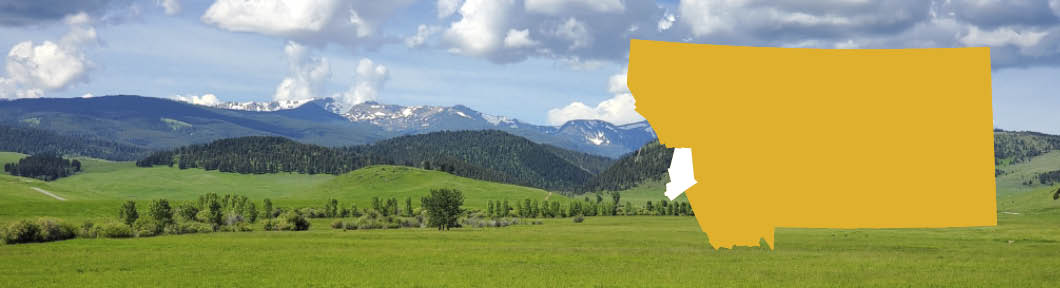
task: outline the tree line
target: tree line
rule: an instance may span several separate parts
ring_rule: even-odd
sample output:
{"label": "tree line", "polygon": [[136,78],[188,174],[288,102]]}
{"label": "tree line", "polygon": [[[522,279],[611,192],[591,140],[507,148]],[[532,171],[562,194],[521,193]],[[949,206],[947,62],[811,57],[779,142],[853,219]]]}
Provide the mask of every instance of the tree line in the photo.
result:
{"label": "tree line", "polygon": [[69,176],[81,171],[81,162],[78,160],[73,160],[65,159],[55,154],[48,153],[44,154],[32,155],[21,159],[16,163],[5,163],[4,167],[4,171],[14,176],[18,176],[38,179],[46,181],[52,181],[64,177]]}
{"label": "tree line", "polygon": [[282,137],[252,136],[219,140],[205,144],[190,145],[171,150],[155,152],[137,161],[137,166],[148,167],[159,165],[176,166],[181,169],[198,168],[246,174],[293,172],[311,174],[339,174],[376,164],[401,165],[439,171],[459,176],[486,181],[506,183],[559,191],[575,191],[594,176],[578,165],[599,169],[602,164],[611,162],[604,157],[575,153],[557,153],[555,148],[539,144],[501,131],[484,130],[480,131],[439,132],[391,138],[374,144],[335,148],[299,143]]}

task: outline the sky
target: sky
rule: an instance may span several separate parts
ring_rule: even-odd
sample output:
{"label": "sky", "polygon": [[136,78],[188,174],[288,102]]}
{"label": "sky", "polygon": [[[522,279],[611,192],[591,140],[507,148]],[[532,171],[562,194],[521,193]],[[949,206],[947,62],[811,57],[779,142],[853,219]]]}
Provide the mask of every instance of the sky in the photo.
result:
{"label": "sky", "polygon": [[39,97],[82,97],[129,94],[175,99],[204,104],[232,101],[268,101],[334,97],[346,106],[367,101],[404,105],[465,105],[485,113],[513,117],[530,123],[556,125],[572,119],[600,119],[620,124],[644,120],[633,110],[635,103],[624,83],[629,39],[752,46],[842,49],[991,47],[995,126],[1005,129],[1060,133],[1060,96],[1054,95],[1056,79],[1060,76],[1060,0],[880,1],[856,0],[791,0],[787,1],[715,0],[638,1],[632,0],[396,0],[380,1],[142,0],[28,1],[0,0],[0,51],[6,50],[0,75],[0,99]]}

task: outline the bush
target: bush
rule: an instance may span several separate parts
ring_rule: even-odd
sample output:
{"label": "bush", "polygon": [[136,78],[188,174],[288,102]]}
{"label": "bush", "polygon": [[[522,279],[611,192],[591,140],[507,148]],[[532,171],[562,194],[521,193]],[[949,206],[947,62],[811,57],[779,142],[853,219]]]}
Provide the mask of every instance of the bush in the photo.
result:
{"label": "bush", "polygon": [[344,223],[343,228],[346,230],[357,230],[358,228],[357,223],[356,223],[352,221],[348,221]]}
{"label": "bush", "polygon": [[5,230],[3,239],[6,244],[29,243],[34,242],[38,242],[40,227],[38,224],[28,220],[20,220],[9,225]]}
{"label": "bush", "polygon": [[134,236],[132,229],[128,226],[121,223],[112,223],[114,222],[105,224],[100,228],[98,236],[102,237],[111,238],[126,238]]}
{"label": "bush", "polygon": [[342,229],[344,228],[343,221],[340,219],[336,219],[338,220],[334,220],[331,224],[331,228],[336,229]]}
{"label": "bush", "polygon": [[245,223],[237,223],[239,224],[221,226],[219,231],[226,232],[252,232],[253,228],[249,225]]}
{"label": "bush", "polygon": [[574,216],[573,221],[575,223],[582,223],[584,221],[584,217],[581,215],[579,215],[575,217]]}
{"label": "bush", "polygon": [[205,233],[215,232],[213,225],[205,223],[193,222],[185,222],[183,223],[177,223],[165,226],[163,230],[165,234],[179,235],[182,234]]}
{"label": "bush", "polygon": [[76,235],[76,228],[72,225],[66,223],[60,220],[51,218],[42,218],[37,221],[39,229],[38,241],[45,242],[63,240],[74,238]]}
{"label": "bush", "polygon": [[85,238],[97,238],[99,231],[100,226],[95,226],[93,222],[89,221],[85,221],[81,226],[78,232],[78,237]]}
{"label": "bush", "polygon": [[164,225],[158,221],[152,218],[144,217],[136,220],[132,227],[134,232],[137,237],[149,237],[154,236],[160,234],[164,231]]}
{"label": "bush", "polygon": [[274,219],[270,219],[265,222],[264,229],[268,231],[301,231],[308,230],[310,223],[304,216],[294,212],[287,212]]}

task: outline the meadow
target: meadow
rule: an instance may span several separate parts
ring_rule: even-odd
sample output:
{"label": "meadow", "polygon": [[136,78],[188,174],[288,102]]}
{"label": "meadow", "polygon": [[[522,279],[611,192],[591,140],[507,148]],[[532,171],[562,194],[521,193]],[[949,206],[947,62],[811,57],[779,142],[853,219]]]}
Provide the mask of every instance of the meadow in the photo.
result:
{"label": "meadow", "polygon": [[[378,287],[382,286],[463,287],[617,286],[621,287],[806,286],[849,287],[939,286],[944,287],[1056,287],[1060,282],[1056,267],[1060,254],[1060,201],[1051,200],[1051,186],[1029,186],[1013,192],[999,177],[998,227],[931,229],[816,229],[778,228],[775,251],[762,247],[713,250],[693,217],[665,216],[587,217],[583,223],[575,223],[569,218],[543,219],[543,225],[516,225],[500,228],[462,228],[444,232],[431,229],[363,230],[345,231],[328,228],[329,219],[313,219],[310,231],[288,232],[265,231],[213,233],[121,239],[76,239],[45,243],[0,245],[0,286],[61,287],[105,286]],[[364,205],[370,196],[397,197],[413,196],[441,184],[466,191],[468,208],[481,208],[485,200],[534,198],[566,199],[543,190],[464,179],[439,172],[381,165],[339,176],[286,174],[248,175],[160,167],[136,168],[129,163],[86,159],[84,173],[49,183],[0,175],[0,222],[48,215],[74,221],[115,218],[120,201],[156,199],[187,200],[209,192],[247,195],[257,201],[268,196],[279,206],[322,205],[328,197]],[[647,200],[661,183],[648,183],[632,190],[622,200]],[[1008,167],[1016,178],[1043,164],[1030,161],[1023,167]],[[62,202],[29,189],[39,187],[69,199]],[[21,157],[12,153],[0,153],[0,163]]]}

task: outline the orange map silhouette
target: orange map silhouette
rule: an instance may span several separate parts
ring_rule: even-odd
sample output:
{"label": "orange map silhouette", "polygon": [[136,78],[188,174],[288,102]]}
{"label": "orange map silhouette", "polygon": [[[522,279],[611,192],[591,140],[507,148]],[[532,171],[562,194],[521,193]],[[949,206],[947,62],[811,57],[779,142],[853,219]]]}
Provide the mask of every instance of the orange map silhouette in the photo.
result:
{"label": "orange map silhouette", "polygon": [[996,226],[990,55],[989,48],[893,49],[820,49],[743,47],[631,40],[627,84],[636,100],[636,110],[649,121],[665,146],[691,148],[696,184],[685,192],[712,247],[757,246],[763,240],[773,249],[775,227],[836,228],[906,228]]}

